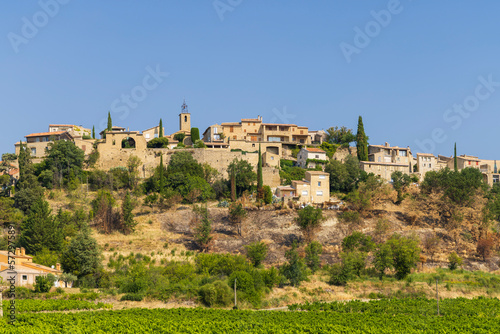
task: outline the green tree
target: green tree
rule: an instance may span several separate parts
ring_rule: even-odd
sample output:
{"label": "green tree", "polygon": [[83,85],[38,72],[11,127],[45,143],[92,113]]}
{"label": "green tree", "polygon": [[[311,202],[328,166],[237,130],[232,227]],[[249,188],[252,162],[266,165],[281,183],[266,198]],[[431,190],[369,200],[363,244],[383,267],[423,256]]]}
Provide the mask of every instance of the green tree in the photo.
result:
{"label": "green tree", "polygon": [[252,185],[256,180],[257,176],[253,169],[252,165],[248,162],[244,160],[238,160],[236,157],[229,165],[227,170],[229,175],[233,175],[231,174],[234,173],[235,179],[235,186],[237,195],[240,197],[243,191],[251,189]]}
{"label": "green tree", "polygon": [[342,248],[344,252],[349,252],[358,250],[367,253],[373,250],[375,246],[375,244],[370,236],[366,235],[359,231],[355,231],[350,235],[346,237],[342,240]]}
{"label": "green tree", "polygon": [[44,248],[55,251],[61,251],[64,243],[64,236],[59,223],[51,213],[48,202],[39,197],[33,204],[29,211],[28,215],[21,226],[20,237],[19,241],[21,246],[25,248],[28,253],[35,255],[42,251]]}
{"label": "green tree", "polygon": [[207,148],[207,147],[203,141],[202,140],[198,140],[194,143],[193,147],[196,148]]}
{"label": "green tree", "polygon": [[273,199],[273,196],[272,191],[270,187],[266,185],[262,187],[263,200],[265,204],[271,204]]}
{"label": "green tree", "polygon": [[64,273],[60,275],[59,280],[65,283],[65,287],[67,288],[68,284],[73,282],[77,280],[77,276],[74,275],[70,273]]}
{"label": "green tree", "polygon": [[404,237],[395,233],[385,244],[379,246],[379,248],[376,253],[374,263],[377,270],[382,277],[386,268],[394,268],[396,272],[396,278],[401,280],[411,273],[411,269],[416,267],[419,260],[420,251],[418,239],[410,237]]}
{"label": "green tree", "polygon": [[194,128],[191,128],[191,140],[194,144],[197,140],[200,140],[200,135],[199,130],[200,129],[192,127]]}
{"label": "green tree", "polygon": [[305,257],[305,261],[307,265],[311,270],[314,274],[321,266],[320,265],[320,255],[321,255],[323,251],[321,243],[317,241],[312,241],[306,246],[305,251],[306,256]]}
{"label": "green tree", "polygon": [[337,145],[326,141],[324,141],[320,146],[320,148],[326,152],[327,156],[331,159],[336,152],[337,148]]}
{"label": "green tree", "polygon": [[289,280],[292,286],[299,286],[301,281],[307,280],[307,267],[305,264],[303,259],[299,256],[297,243],[294,241],[291,249],[285,252],[285,258],[289,261],[280,268],[283,276]]}
{"label": "green tree", "polygon": [[263,183],[262,166],[262,159],[261,150],[261,146],[259,143],[259,151],[257,175],[257,188],[258,190],[262,188],[263,187]]}
{"label": "green tree", "polygon": [[204,207],[200,206],[199,207],[195,205],[193,208],[193,212],[194,212],[196,216],[195,221],[195,234],[194,236],[196,241],[200,248],[204,251],[208,251],[210,245],[213,238],[212,233],[212,222],[209,217],[208,212],[207,206]]}
{"label": "green tree", "polygon": [[167,137],[159,137],[151,140],[147,143],[147,147],[150,148],[168,148],[169,141]]}
{"label": "green tree", "polygon": [[164,136],[163,131],[163,127],[162,120],[160,117],[159,126],[159,136],[157,137],[162,138]]}
{"label": "green tree", "polygon": [[133,205],[131,199],[131,197],[129,191],[127,191],[124,199],[122,205],[123,233],[128,234],[134,231],[137,224],[137,223],[134,219],[134,214],[132,213],[133,209]]}
{"label": "green tree", "polygon": [[95,134],[95,126],[93,126],[92,129],[92,139],[96,139]]}
{"label": "green tree", "polygon": [[163,155],[160,155],[159,175],[159,187],[158,192],[161,194],[164,190],[164,173],[165,171],[163,163]]}
{"label": "green tree", "polygon": [[185,133],[181,132],[174,134],[174,140],[178,141],[179,143],[183,143],[185,136],[186,136]]}
{"label": "green tree", "polygon": [[61,260],[61,265],[65,272],[75,275],[79,278],[89,275],[95,275],[101,268],[101,250],[95,239],[91,237],[90,228],[85,226],[82,230],[76,237],[72,239],[66,250],[62,253]]}
{"label": "green tree", "polygon": [[313,241],[316,231],[320,228],[322,222],[325,220],[322,214],[322,210],[319,208],[315,208],[311,206],[306,206],[306,207],[298,211],[298,217],[295,218],[295,221],[302,231],[307,242]]}
{"label": "green tree", "polygon": [[49,275],[44,275],[36,276],[35,278],[34,291],[37,293],[48,293],[54,284],[55,280],[55,276],[51,274],[47,274]]}
{"label": "green tree", "polygon": [[391,174],[392,183],[394,188],[397,192],[397,200],[396,204],[400,204],[404,198],[404,192],[410,184],[411,183],[411,179],[409,175],[408,174],[404,174],[400,171],[396,171]]}
{"label": "green tree", "polygon": [[268,246],[263,242],[255,242],[245,246],[247,252],[247,256],[254,266],[254,267],[258,267],[265,259],[267,255],[268,251]]}
{"label": "green tree", "polygon": [[242,235],[242,224],[243,222],[247,216],[247,212],[244,208],[242,204],[240,203],[233,202],[229,207],[229,221],[237,227],[237,231],[240,236]]}
{"label": "green tree", "polygon": [[457,154],[456,143],[455,141],[454,148],[454,171],[457,172],[458,172],[458,167]]}
{"label": "green tree", "polygon": [[50,249],[44,248],[36,254],[33,259],[33,262],[39,264],[49,267],[54,266],[58,263],[59,259],[58,258],[58,252],[49,250]]}
{"label": "green tree", "polygon": [[59,140],[49,144],[46,156],[41,167],[42,170],[49,170],[53,172],[54,178],[54,184],[58,184],[62,187],[63,181],[66,185],[75,180],[76,177],[81,175],[85,158],[85,155],[82,149],[78,148],[72,141]]}
{"label": "green tree", "polygon": [[343,147],[349,147],[350,143],[356,140],[356,136],[352,133],[352,129],[349,129],[344,126],[343,125],[340,129],[337,127],[331,127],[326,130],[327,133],[326,140],[328,143],[340,145]]}
{"label": "green tree", "polygon": [[359,116],[358,121],[358,125],[356,137],[357,156],[359,161],[368,161],[368,138],[365,133],[362,118],[363,117]]}
{"label": "green tree", "polygon": [[33,165],[31,159],[30,152],[25,145],[21,141],[20,147],[20,151],[18,159],[20,174],[19,180],[16,184],[16,191],[14,197],[15,207],[26,213],[33,205],[37,199],[43,196],[44,189],[39,184],[35,175]]}
{"label": "green tree", "polygon": [[463,261],[455,252],[451,252],[448,258],[449,265],[448,263],[448,265],[449,269],[453,271],[454,270],[461,266]]}
{"label": "green tree", "polygon": [[112,130],[112,120],[109,110],[108,112],[107,127],[107,129],[106,127],[107,132],[111,132]]}

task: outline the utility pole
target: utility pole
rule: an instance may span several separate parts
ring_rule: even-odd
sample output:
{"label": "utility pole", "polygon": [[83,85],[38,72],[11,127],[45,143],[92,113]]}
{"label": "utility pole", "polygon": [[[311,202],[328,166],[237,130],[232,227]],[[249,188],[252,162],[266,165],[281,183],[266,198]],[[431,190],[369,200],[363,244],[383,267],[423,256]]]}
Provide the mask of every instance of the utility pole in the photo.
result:
{"label": "utility pole", "polygon": [[437,308],[437,313],[438,317],[440,315],[439,306],[439,301],[438,286],[438,279],[436,276],[436,292]]}
{"label": "utility pole", "polygon": [[237,300],[236,285],[237,280],[235,277],[234,288],[234,309],[237,309]]}

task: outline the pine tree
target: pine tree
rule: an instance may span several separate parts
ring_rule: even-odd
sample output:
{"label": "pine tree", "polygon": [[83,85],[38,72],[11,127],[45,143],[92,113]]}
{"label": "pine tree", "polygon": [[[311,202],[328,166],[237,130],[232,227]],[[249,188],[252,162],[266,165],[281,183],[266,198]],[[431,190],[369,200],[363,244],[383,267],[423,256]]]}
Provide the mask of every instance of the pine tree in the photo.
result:
{"label": "pine tree", "polygon": [[60,223],[51,213],[48,202],[44,201],[42,197],[38,197],[30,209],[27,217],[21,226],[20,243],[31,254],[35,255],[44,248],[55,251],[60,251],[63,247],[64,237]]}
{"label": "pine tree", "polygon": [[110,112],[108,112],[108,114],[107,129],[105,129],[109,132],[112,131],[112,120],[110,114]]}
{"label": "pine tree", "polygon": [[90,228],[86,225],[84,225],[83,229],[76,237],[72,239],[66,250],[61,257],[61,262],[64,272],[74,274],[80,278],[87,275],[91,275],[96,273],[100,270],[101,264],[101,255],[99,246],[94,238],[92,238]]}
{"label": "pine tree", "polygon": [[93,126],[92,131],[92,139],[95,139],[95,126]]}
{"label": "pine tree", "polygon": [[457,173],[458,172],[458,168],[457,153],[456,144],[455,142],[454,149],[454,169]]}
{"label": "pine tree", "polygon": [[137,224],[135,220],[134,221],[134,216],[132,212],[133,210],[133,206],[130,195],[129,191],[127,191],[122,205],[123,230],[124,234],[128,234],[134,231],[135,227]]}
{"label": "pine tree", "polygon": [[162,119],[160,117],[159,128],[159,138],[163,137],[164,136],[163,131]]}
{"label": "pine tree", "polygon": [[361,161],[368,161],[368,148],[367,137],[365,133],[362,118],[360,115],[358,121],[357,136],[356,134],[357,152],[358,160]]}
{"label": "pine tree", "polygon": [[263,185],[262,166],[262,159],[261,150],[261,146],[259,143],[259,157],[258,162],[257,181],[257,189],[261,189]]}

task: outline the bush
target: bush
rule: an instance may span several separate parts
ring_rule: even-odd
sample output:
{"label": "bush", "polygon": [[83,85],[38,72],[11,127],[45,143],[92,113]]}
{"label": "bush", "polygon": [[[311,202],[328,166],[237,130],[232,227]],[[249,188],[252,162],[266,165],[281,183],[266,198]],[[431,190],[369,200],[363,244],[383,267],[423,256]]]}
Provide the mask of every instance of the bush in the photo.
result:
{"label": "bush", "polygon": [[449,263],[448,266],[450,270],[454,270],[461,266],[463,261],[455,252],[451,252],[448,258]]}
{"label": "bush", "polygon": [[284,264],[281,269],[283,276],[289,280],[292,286],[299,286],[301,281],[307,280],[307,268],[303,260],[299,255],[297,249],[297,244],[294,242],[291,250],[285,252],[285,256],[289,263]]}
{"label": "bush", "polygon": [[279,273],[279,271],[274,267],[269,268],[271,269],[265,270],[263,272],[263,277],[264,283],[267,288],[272,289],[279,284],[282,278],[282,277]]}
{"label": "bush", "polygon": [[127,293],[121,297],[120,301],[142,301],[144,297],[142,294],[132,293]]}
{"label": "bush", "polygon": [[34,291],[37,293],[44,293],[49,292],[53,285],[54,285],[55,279],[54,275],[50,274],[49,274],[45,276],[36,276],[35,281],[34,287]]}
{"label": "bush", "polygon": [[151,140],[147,143],[147,148],[168,148],[169,141],[168,138],[164,137],[159,137]]}
{"label": "bush", "polygon": [[273,195],[270,187],[266,185],[262,187],[263,191],[263,199],[265,204],[270,204],[272,203]]}
{"label": "bush", "polygon": [[268,249],[267,245],[263,242],[255,242],[245,246],[247,252],[247,256],[254,266],[255,267],[259,266],[264,259],[265,259],[267,255]]}
{"label": "bush", "polygon": [[247,260],[244,256],[240,255],[222,254],[213,254],[199,253],[195,260],[197,272],[203,274],[207,274],[213,276],[220,275],[224,275],[229,276],[235,271],[249,271],[251,267]]}
{"label": "bush", "polygon": [[330,270],[330,278],[329,283],[333,285],[340,286],[345,286],[350,278],[350,274],[347,268],[344,266],[340,264],[333,264]]}
{"label": "bush", "polygon": [[295,221],[299,227],[300,227],[304,234],[306,241],[311,241],[314,237],[316,230],[320,227],[322,222],[324,218],[322,214],[322,210],[319,208],[315,209],[314,207],[310,206],[306,206],[306,207],[298,211],[298,217],[295,218]]}
{"label": "bush", "polygon": [[312,241],[305,249],[306,254],[305,259],[307,265],[311,270],[314,274],[321,266],[320,265],[320,254],[322,254],[322,244],[316,241]]}
{"label": "bush", "polygon": [[222,307],[230,305],[232,298],[232,292],[230,288],[226,282],[220,281],[216,281],[216,282],[204,285],[200,288],[199,293],[200,298],[203,304],[209,307],[216,306],[222,306]]}
{"label": "bush", "polygon": [[255,294],[255,290],[254,281],[252,275],[245,271],[234,271],[230,276],[228,280],[228,282],[229,286],[234,287],[235,281],[236,279],[236,290],[244,292],[250,295]]}

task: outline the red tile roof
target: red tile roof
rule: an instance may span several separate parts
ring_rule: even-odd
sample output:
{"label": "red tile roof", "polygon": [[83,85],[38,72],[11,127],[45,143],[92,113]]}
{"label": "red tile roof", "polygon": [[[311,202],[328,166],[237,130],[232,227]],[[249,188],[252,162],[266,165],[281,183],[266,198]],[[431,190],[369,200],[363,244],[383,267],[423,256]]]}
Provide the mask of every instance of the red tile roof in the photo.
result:
{"label": "red tile roof", "polygon": [[308,147],[303,149],[307,150],[309,152],[326,153],[325,151],[317,148],[312,148]]}
{"label": "red tile roof", "polygon": [[49,127],[75,127],[75,125],[65,124],[50,124]]}

